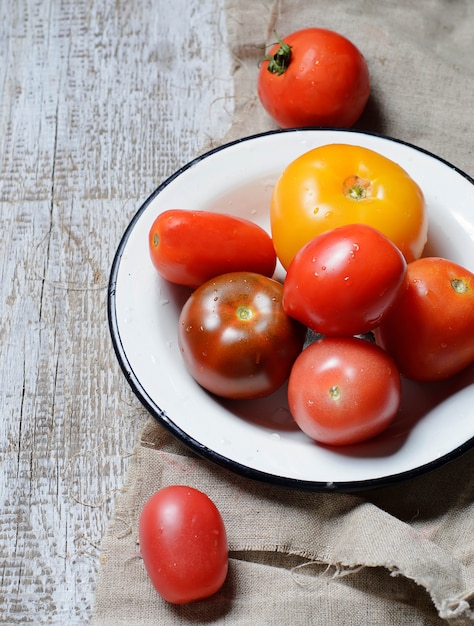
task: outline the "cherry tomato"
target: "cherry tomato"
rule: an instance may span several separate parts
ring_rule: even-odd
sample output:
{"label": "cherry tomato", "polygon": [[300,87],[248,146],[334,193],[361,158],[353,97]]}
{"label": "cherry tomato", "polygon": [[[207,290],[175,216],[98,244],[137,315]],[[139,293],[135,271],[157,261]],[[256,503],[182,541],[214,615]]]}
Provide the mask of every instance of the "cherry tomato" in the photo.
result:
{"label": "cherry tomato", "polygon": [[170,209],[158,215],[149,232],[149,247],[152,261],[159,274],[168,281],[194,288],[217,275],[233,271],[251,271],[272,277],[276,264],[276,257],[271,238],[265,230],[249,220],[225,214],[208,211],[193,211],[181,209]]}
{"label": "cherry tomato", "polygon": [[407,269],[407,288],[375,333],[377,340],[393,357],[404,376],[411,379],[422,381],[435,381],[450,377],[462,370],[474,361],[474,274],[463,267],[449,260],[437,257],[426,257],[410,263]]}
{"label": "cherry tomato", "polygon": [[288,314],[318,333],[329,335],[348,336],[365,333],[378,326],[405,286],[406,262],[400,250],[384,235],[371,227],[361,224],[352,224],[324,232],[306,244],[297,254],[290,265],[284,282],[283,307]]}
{"label": "cherry tomato", "polygon": [[228,569],[228,547],[225,526],[219,511],[207,495],[193,488],[180,485],[173,485],[159,490],[149,499],[142,510],[139,522],[139,533],[140,549],[146,570],[154,587],[163,598],[171,603],[182,604],[209,597],[218,591],[225,581]]}
{"label": "cherry tomato", "polygon": [[320,28],[307,28],[290,34],[273,46],[261,64],[258,76],[257,87],[258,96],[264,108],[280,127],[321,126],[350,127],[357,121],[365,107],[370,93],[370,81],[368,67],[362,54],[348,39],[335,32]]}
{"label": "cherry tomato", "polygon": [[341,144],[330,144],[310,150],[290,163],[282,173],[274,188],[271,203],[271,229],[274,246],[282,265],[287,268],[295,255],[304,244],[322,232],[351,223],[363,223],[373,227],[385,234],[402,252],[408,262],[420,257],[427,239],[427,219],[424,198],[421,190],[414,180],[397,164],[378,153],[363,147]]}
{"label": "cherry tomato", "polygon": [[293,362],[301,350],[305,339],[306,329],[283,311],[282,304],[283,286],[275,280],[255,273],[239,272],[225,274],[210,280],[193,292],[185,304],[179,317],[178,340],[184,361],[191,374],[202,387],[219,396],[234,399],[247,399],[265,396],[277,390],[288,378]]}
{"label": "cherry tomato", "polygon": [[310,344],[295,361],[288,383],[288,393],[289,407],[294,419],[303,432],[316,441],[330,445],[344,445],[358,443],[378,435],[389,426],[397,414],[401,399],[401,380],[397,367],[388,354],[375,344],[364,339],[325,337]]}

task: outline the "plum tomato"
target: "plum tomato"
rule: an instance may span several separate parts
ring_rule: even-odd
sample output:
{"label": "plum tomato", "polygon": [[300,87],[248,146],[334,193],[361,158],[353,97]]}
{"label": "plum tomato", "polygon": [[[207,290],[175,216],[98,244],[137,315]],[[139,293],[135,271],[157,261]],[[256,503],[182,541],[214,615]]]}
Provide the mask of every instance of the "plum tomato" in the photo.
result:
{"label": "plum tomato", "polygon": [[206,598],[217,592],[225,581],[228,569],[228,547],[226,531],[222,517],[216,506],[208,496],[199,490],[183,485],[172,485],[161,489],[152,495],[143,507],[139,522],[139,534],[140,550],[148,576],[158,593],[167,601],[174,604],[182,604]]}
{"label": "plum tomato", "polygon": [[289,408],[296,423],[308,436],[319,443],[338,446],[358,443],[374,437],[384,431],[398,414],[401,398],[401,381],[399,371],[391,358],[382,348],[365,339],[325,337],[315,341],[305,348],[295,362],[288,382],[288,394]]}
{"label": "plum tomato", "polygon": [[178,342],[184,362],[192,376],[202,387],[216,395],[231,399],[248,399],[266,396],[275,391],[287,380],[293,363],[303,346],[307,329],[286,314],[282,306],[283,285],[275,280],[252,272],[226,273],[207,282],[193,292],[182,308],[178,323]]}
{"label": "plum tomato", "polygon": [[420,257],[427,239],[427,218],[424,197],[420,187],[402,167],[379,153],[364,147],[342,144],[328,144],[310,150],[289,163],[278,178],[272,194],[270,212],[272,238],[277,255],[286,270],[299,249],[310,240],[322,232],[351,223],[364,223],[382,232],[401,250],[408,262]]}
{"label": "plum tomato", "polygon": [[290,315],[317,333],[333,336],[349,336],[366,333],[378,326],[404,288],[407,263],[400,251],[383,233],[363,224],[351,224],[322,233],[309,242],[297,253],[289,267],[284,283],[283,308]]}
{"label": "plum tomato", "polygon": [[281,127],[323,126],[350,127],[357,121],[364,109],[370,94],[370,80],[368,67],[364,57],[355,45],[345,37],[333,31],[321,28],[306,28],[293,33],[274,44],[260,66],[257,82],[257,93],[264,108],[277,124]]}
{"label": "plum tomato", "polygon": [[160,275],[168,281],[194,288],[217,275],[233,271],[251,271],[272,277],[276,264],[276,256],[270,235],[262,228],[255,223],[240,217],[209,211],[195,211],[183,209],[170,209],[158,215],[149,232],[149,249],[153,264]]}
{"label": "plum tomato", "polygon": [[408,264],[406,277],[407,287],[375,333],[377,342],[391,354],[403,375],[410,379],[421,381],[434,381],[448,378],[460,372],[474,361],[474,274],[465,268],[447,259],[436,257],[425,257]]}

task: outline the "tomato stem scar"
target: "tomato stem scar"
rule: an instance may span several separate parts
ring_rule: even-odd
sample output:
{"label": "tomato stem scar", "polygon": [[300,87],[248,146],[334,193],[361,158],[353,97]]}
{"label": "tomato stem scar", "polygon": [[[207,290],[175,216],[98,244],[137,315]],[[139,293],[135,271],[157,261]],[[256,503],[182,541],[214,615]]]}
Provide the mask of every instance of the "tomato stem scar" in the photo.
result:
{"label": "tomato stem scar", "polygon": [[333,385],[329,390],[329,394],[331,398],[335,401],[338,401],[341,397],[341,390],[339,386]]}
{"label": "tomato stem scar", "polygon": [[242,305],[237,308],[236,314],[239,319],[243,321],[250,320],[253,316],[253,312],[251,308],[245,305]]}
{"label": "tomato stem scar", "polygon": [[454,291],[459,294],[463,294],[468,292],[469,290],[469,285],[468,283],[465,279],[461,278],[455,278],[451,280],[451,285]]}
{"label": "tomato stem scar", "polygon": [[160,239],[159,235],[158,233],[154,233],[153,238],[153,245],[154,247],[158,247]]}
{"label": "tomato stem scar", "polygon": [[356,175],[351,175],[344,180],[343,185],[343,193],[346,197],[358,201],[370,197],[372,189],[371,182],[367,179],[362,178]]}

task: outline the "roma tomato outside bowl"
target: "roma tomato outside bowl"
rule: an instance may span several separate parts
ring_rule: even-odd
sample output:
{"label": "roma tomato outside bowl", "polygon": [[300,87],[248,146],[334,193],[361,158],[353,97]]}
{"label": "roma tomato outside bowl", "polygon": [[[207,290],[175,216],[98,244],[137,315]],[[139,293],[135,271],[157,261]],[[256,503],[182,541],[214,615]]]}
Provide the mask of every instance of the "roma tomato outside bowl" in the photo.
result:
{"label": "roma tomato outside bowl", "polygon": [[[470,367],[455,379],[431,385],[404,381],[402,406],[396,420],[384,433],[366,443],[338,448],[326,447],[315,443],[297,428],[288,410],[286,386],[265,399],[246,401],[228,401],[219,399],[204,391],[189,374],[179,352],[177,337],[177,323],[179,312],[190,292],[159,277],[150,260],[147,244],[148,232],[156,216],[165,209],[180,208],[225,212],[251,219],[269,231],[269,206],[273,187],[279,175],[292,160],[312,148],[331,143],[344,143],[365,146],[386,156],[401,165],[419,184],[425,196],[429,222],[428,243],[423,255],[445,256],[474,272],[474,180],[445,161],[416,147],[388,137],[348,130],[316,129],[294,129],[273,131],[241,139],[213,150],[188,163],[158,187],[135,214],[123,236],[112,265],[108,295],[109,326],[116,355],[127,380],[136,395],[154,417],[190,448],[204,457],[239,474],[265,482],[303,489],[348,491],[388,484],[424,473],[458,457],[474,445],[474,367]],[[275,276],[282,279],[285,271],[278,265]]]}

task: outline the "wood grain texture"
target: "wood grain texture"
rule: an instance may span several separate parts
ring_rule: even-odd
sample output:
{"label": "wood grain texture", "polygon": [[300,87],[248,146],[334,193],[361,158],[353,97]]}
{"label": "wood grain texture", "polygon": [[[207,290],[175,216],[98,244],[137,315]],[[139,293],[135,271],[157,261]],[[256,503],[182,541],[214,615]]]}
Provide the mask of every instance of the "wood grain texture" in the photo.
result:
{"label": "wood grain texture", "polygon": [[146,415],[127,385],[114,356],[108,331],[106,308],[108,272],[121,235],[142,201],[172,172],[226,133],[232,114],[231,62],[226,53],[222,0],[114,0],[3,0],[0,4],[0,212],[1,216],[0,379],[0,624],[84,624],[90,621],[101,538],[112,513],[115,495],[123,484],[131,452]]}

